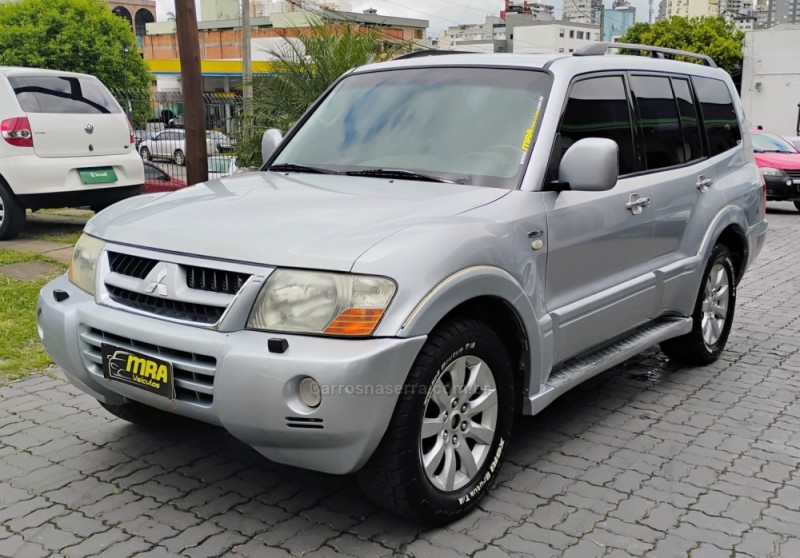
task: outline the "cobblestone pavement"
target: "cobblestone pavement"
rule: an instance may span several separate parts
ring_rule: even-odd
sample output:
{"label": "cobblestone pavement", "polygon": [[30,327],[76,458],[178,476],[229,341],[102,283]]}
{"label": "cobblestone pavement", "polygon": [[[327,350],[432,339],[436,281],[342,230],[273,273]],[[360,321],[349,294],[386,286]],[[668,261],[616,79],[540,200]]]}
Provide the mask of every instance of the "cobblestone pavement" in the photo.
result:
{"label": "cobblestone pavement", "polygon": [[605,374],[564,397],[538,416],[520,419],[498,483],[474,514],[443,529],[424,531],[370,505],[349,477],[326,476],[269,463],[222,431],[206,428],[184,434],[156,435],[111,418],[95,402],[57,377],[39,376],[0,389],[0,556],[191,556],[316,557],[340,554],[369,558],[386,555],[503,557],[746,556],[800,557],[800,356],[800,298],[800,215],[788,204],[771,204],[771,231],[765,251],[740,288],[736,320],[728,349],[716,364],[700,368],[675,368],[656,351]]}

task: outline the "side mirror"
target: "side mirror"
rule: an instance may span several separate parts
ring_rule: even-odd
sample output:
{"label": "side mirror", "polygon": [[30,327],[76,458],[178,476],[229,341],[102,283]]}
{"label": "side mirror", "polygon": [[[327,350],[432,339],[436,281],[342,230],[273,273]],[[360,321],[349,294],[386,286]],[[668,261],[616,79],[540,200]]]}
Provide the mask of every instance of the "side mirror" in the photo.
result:
{"label": "side mirror", "polygon": [[559,167],[559,181],[568,183],[572,191],[604,191],[612,189],[618,181],[618,147],[615,141],[604,138],[585,138],[572,145],[562,157]]}
{"label": "side mirror", "polygon": [[277,129],[272,128],[266,131],[263,136],[262,141],[262,162],[266,163],[283,139],[282,133]]}

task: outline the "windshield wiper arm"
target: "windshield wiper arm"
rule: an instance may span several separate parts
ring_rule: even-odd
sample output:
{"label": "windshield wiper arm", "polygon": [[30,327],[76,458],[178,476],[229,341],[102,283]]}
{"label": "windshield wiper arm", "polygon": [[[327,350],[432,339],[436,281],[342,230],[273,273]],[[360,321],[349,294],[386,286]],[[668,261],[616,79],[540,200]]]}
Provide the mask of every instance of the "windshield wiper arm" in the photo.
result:
{"label": "windshield wiper arm", "polygon": [[404,179],[442,183],[459,184],[463,183],[434,176],[401,169],[386,169],[378,168],[376,169],[370,169],[354,171],[349,171],[341,173],[350,176],[365,176]]}
{"label": "windshield wiper arm", "polygon": [[286,164],[278,164],[270,166],[267,170],[269,171],[286,172],[311,173],[316,174],[341,174],[339,172],[323,168],[305,165],[288,163]]}

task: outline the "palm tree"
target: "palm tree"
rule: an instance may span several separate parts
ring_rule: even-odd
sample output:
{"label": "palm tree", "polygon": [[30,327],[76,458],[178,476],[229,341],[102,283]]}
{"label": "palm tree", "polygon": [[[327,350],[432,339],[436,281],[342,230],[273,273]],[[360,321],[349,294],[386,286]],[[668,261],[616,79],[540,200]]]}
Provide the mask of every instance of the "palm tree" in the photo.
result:
{"label": "palm tree", "polygon": [[168,22],[169,21],[176,21],[176,17],[174,12],[167,12],[166,17]]}
{"label": "palm tree", "polygon": [[381,37],[377,31],[361,29],[356,25],[319,19],[309,21],[309,27],[294,28],[292,33],[284,35],[282,43],[268,51],[274,60],[265,64],[263,73],[269,73],[272,77],[254,80],[254,94],[251,115],[246,116],[236,155],[247,165],[258,165],[260,161],[260,140],[264,130],[268,128],[276,128],[287,131],[325,90],[343,74],[354,67],[391,58],[403,47],[402,43],[392,42]]}

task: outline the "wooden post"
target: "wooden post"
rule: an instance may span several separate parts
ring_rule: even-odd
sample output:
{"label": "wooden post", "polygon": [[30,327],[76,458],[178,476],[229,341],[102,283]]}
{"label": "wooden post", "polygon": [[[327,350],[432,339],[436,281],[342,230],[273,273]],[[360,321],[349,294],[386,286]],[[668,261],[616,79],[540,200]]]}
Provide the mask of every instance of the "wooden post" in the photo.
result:
{"label": "wooden post", "polygon": [[203,100],[203,86],[195,0],[175,0],[177,33],[181,68],[181,86],[184,105],[184,123],[186,142],[185,158],[187,167],[187,184],[192,185],[208,180],[208,171],[204,105]]}

